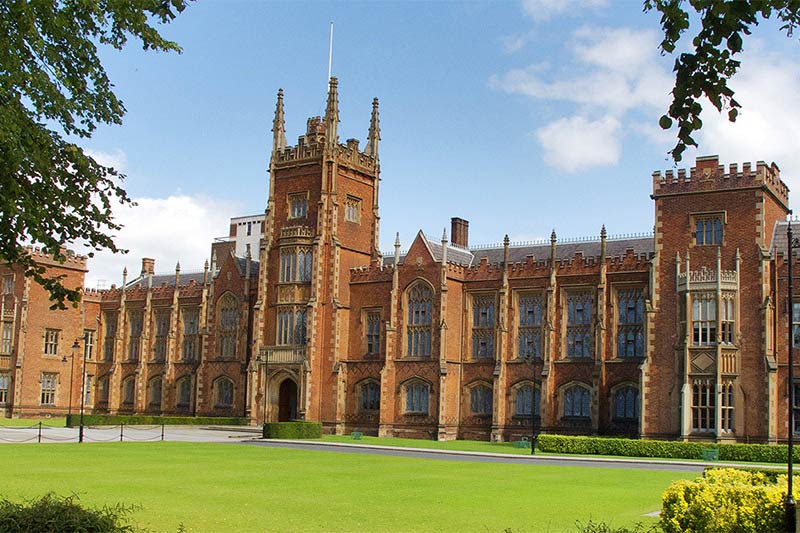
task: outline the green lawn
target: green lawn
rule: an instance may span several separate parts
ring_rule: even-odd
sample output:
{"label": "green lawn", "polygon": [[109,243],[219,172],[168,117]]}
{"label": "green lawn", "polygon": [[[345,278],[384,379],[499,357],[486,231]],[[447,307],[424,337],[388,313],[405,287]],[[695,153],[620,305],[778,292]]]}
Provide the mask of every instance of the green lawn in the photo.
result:
{"label": "green lawn", "polygon": [[11,427],[26,427],[37,426],[41,422],[43,426],[56,427],[65,427],[66,417],[41,418],[34,419],[18,418],[10,418],[0,417],[0,426]]}
{"label": "green lawn", "polygon": [[180,522],[190,531],[465,531],[500,532],[504,530],[548,532],[577,531],[576,520],[605,520],[617,525],[632,525],[640,521],[651,524],[655,519],[642,516],[660,508],[660,495],[673,479],[697,477],[693,474],[652,471],[528,465],[503,465],[292,450],[233,444],[161,443],[119,443],[2,445],[0,451],[5,456],[2,495],[15,500],[54,491],[63,494],[79,493],[82,502],[95,505],[119,502],[143,506],[135,515],[138,525],[157,531],[176,531]]}

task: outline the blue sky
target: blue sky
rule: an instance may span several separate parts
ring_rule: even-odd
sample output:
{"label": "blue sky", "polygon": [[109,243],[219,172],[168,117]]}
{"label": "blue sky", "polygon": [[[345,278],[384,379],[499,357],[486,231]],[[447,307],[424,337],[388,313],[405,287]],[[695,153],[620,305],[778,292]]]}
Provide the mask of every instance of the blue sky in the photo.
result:
{"label": "blue sky", "polygon": [[[91,260],[87,284],[120,283],[122,267],[137,275],[142,255],[156,258],[156,271],[202,268],[213,238],[227,234],[227,218],[263,212],[267,200],[270,133],[277,89],[284,88],[287,136],[292,145],[304,131],[306,118],[324,113],[330,20],[334,22],[333,74],[339,78],[340,140],[355,137],[365,143],[373,96],[380,98],[382,180],[380,194],[382,250],[390,251],[397,231],[405,248],[419,229],[438,237],[453,215],[469,219],[471,244],[499,243],[507,233],[513,241],[547,238],[553,228],[561,238],[597,235],[604,223],[611,235],[652,230],[651,172],[673,168],[666,154],[674,139],[656,123],[668,105],[673,58],[658,55],[659,14],[643,13],[640,1],[527,0],[518,2],[275,2],[206,0],[194,3],[162,32],[182,45],[183,55],[144,53],[133,40],[124,51],[103,51],[102,59],[128,111],[121,126],[102,127],[86,145],[99,159],[116,164],[128,176],[125,186],[139,206],[116,211],[124,227],[117,240],[131,251],[126,257],[101,254]],[[742,71],[732,84],[745,111],[733,126],[707,108],[699,154],[719,154],[723,162],[776,161],[791,189],[800,171],[800,97],[792,88],[800,85],[800,45],[766,23],[746,42]],[[690,150],[680,167],[691,167],[696,153]]]}

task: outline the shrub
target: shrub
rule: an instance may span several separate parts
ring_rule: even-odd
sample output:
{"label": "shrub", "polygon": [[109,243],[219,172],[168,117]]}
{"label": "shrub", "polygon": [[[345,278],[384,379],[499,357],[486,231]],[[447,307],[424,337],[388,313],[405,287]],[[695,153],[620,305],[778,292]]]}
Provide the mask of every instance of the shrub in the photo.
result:
{"label": "shrub", "polygon": [[263,438],[286,439],[305,439],[318,438],[322,436],[322,424],[319,422],[297,421],[291,422],[273,422],[264,424],[263,433]]}
{"label": "shrub", "polygon": [[[84,414],[84,425],[92,425],[96,426],[107,425],[118,425],[122,424],[133,425],[247,425],[249,421],[243,417],[198,417],[176,416],[122,415]],[[66,423],[66,427],[74,427],[79,425],[80,416],[73,414],[67,416]]]}
{"label": "shrub", "polygon": [[[542,451],[554,453],[668,458],[679,459],[702,459],[702,450],[715,447],[719,452],[719,460],[730,461],[777,463],[785,463],[788,456],[788,447],[784,445],[740,444],[712,444],[699,442],[666,441],[600,437],[570,436],[543,434],[537,437],[538,446]],[[800,461],[800,449],[795,448],[794,455],[796,461]]]}
{"label": "shrub", "polygon": [[682,480],[674,482],[663,495],[661,516],[659,525],[667,533],[690,531],[714,531],[720,533],[740,533],[774,531],[782,531],[784,515],[784,497],[786,490],[786,475],[778,476],[778,483],[771,483],[763,473],[727,468],[707,469],[701,478],[694,481]]}
{"label": "shrub", "polygon": [[576,524],[580,533],[658,533],[660,531],[657,525],[646,526],[641,523],[637,523],[633,528],[625,527],[616,527],[604,522],[595,522],[590,519],[586,524],[578,523]]}
{"label": "shrub", "polygon": [[129,532],[136,531],[133,526],[127,524],[127,515],[137,508],[120,504],[111,507],[93,508],[82,507],[79,503],[76,495],[63,497],[50,493],[38,499],[28,500],[23,503],[17,503],[4,499],[0,500],[0,531],[9,533],[42,531],[57,532],[89,531],[94,532]]}

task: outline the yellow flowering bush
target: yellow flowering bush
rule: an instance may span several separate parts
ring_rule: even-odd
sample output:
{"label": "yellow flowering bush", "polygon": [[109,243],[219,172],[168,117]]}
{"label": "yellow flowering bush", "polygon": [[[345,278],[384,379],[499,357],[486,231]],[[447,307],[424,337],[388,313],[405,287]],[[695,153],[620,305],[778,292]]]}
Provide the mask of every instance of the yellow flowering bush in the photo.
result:
{"label": "yellow flowering bush", "polygon": [[784,501],[787,488],[786,475],[778,476],[778,483],[771,483],[764,474],[728,468],[708,469],[702,477],[694,481],[682,480],[673,483],[663,495],[660,526],[666,533],[689,532],[747,533],[752,532],[757,533],[783,530]]}

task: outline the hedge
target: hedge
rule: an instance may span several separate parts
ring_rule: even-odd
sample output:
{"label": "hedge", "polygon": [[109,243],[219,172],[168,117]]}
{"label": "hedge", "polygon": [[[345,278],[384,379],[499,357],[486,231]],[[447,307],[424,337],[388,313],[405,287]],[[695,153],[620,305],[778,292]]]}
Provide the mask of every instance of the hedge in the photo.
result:
{"label": "hedge", "polygon": [[305,439],[320,438],[322,435],[322,424],[319,422],[296,421],[290,422],[272,422],[264,424],[263,429],[263,438],[272,439]]}
{"label": "hedge", "polygon": [[[788,455],[788,447],[784,445],[742,444],[720,444],[697,442],[645,440],[619,438],[572,436],[541,434],[537,439],[539,449],[545,452],[568,454],[601,455],[637,457],[651,457],[681,459],[702,459],[702,450],[712,448],[719,450],[719,461],[730,461],[776,463],[786,463]],[[800,448],[794,447],[794,460],[800,462]]]}
{"label": "hedge", "polygon": [[[168,416],[124,415],[84,414],[84,425],[100,426],[105,425],[186,425],[248,425],[249,419],[242,417],[202,417]],[[71,427],[78,426],[80,422],[80,414],[72,414],[67,416],[66,423],[66,427]]]}
{"label": "hedge", "polygon": [[681,480],[674,482],[663,494],[659,526],[667,533],[710,531],[721,533],[758,533],[768,531],[784,531],[784,501],[787,485],[785,475],[778,476],[777,484],[770,481],[762,474],[728,468],[706,470],[702,477],[693,481]]}

